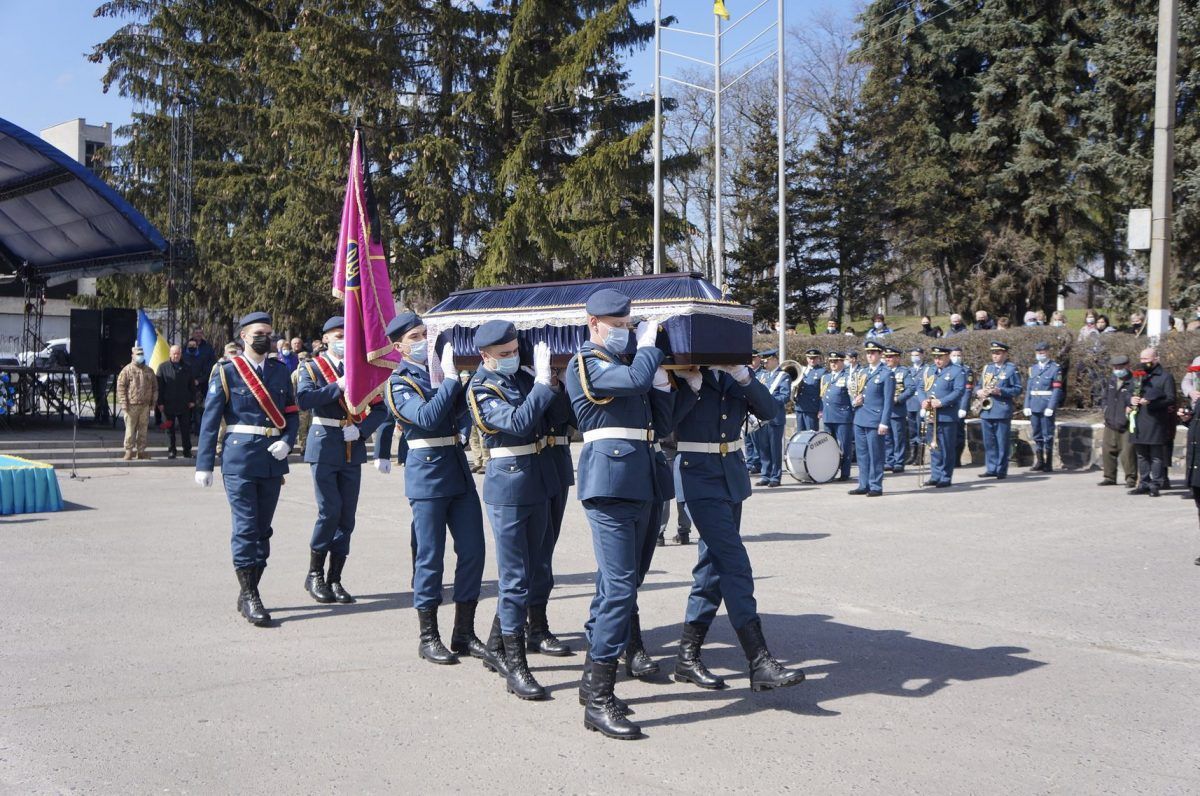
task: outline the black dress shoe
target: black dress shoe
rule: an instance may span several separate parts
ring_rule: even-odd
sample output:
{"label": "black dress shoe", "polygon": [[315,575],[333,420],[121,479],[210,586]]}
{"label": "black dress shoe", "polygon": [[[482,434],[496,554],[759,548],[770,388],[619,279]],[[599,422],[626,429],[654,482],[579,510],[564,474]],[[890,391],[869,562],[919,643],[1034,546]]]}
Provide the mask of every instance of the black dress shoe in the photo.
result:
{"label": "black dress shoe", "polygon": [[1127,494],[1132,495],[1143,495],[1149,493],[1149,489],[1143,486],[1139,486],[1127,491]]}
{"label": "black dress shoe", "polygon": [[867,492],[867,497],[879,497],[883,495],[883,491],[872,490]]}
{"label": "black dress shoe", "polygon": [[1160,497],[1160,490],[1156,487],[1151,487],[1148,491],[1149,496],[1157,498]]}
{"label": "black dress shoe", "polygon": [[952,486],[951,481],[940,481],[934,484],[936,488],[947,488]]}
{"label": "black dress shoe", "polygon": [[997,474],[992,472],[986,471],[985,472],[977,475],[977,478],[988,478],[997,477]]}
{"label": "black dress shoe", "polygon": [[902,466],[892,467],[892,472],[897,474],[905,472],[905,468]]}
{"label": "black dress shoe", "polygon": [[777,481],[770,481],[766,484],[768,488],[773,488],[780,487],[781,483]]}
{"label": "black dress shoe", "polygon": [[764,487],[769,485],[769,480],[765,478],[760,478],[756,483],[757,486]]}
{"label": "black dress shoe", "polygon": [[1117,481],[1106,478],[1099,482],[1098,481],[1098,486],[1115,486]]}
{"label": "black dress shoe", "polygon": [[863,495],[868,494],[869,490],[860,487],[849,491],[848,494],[853,495]]}
{"label": "black dress shoe", "polygon": [[749,475],[758,475],[762,473],[761,469],[751,468],[747,470]]}
{"label": "black dress shoe", "polygon": [[173,459],[177,458],[177,452],[171,449],[168,453],[168,459]]}
{"label": "black dress shoe", "polygon": [[850,480],[850,476],[848,475],[844,475],[846,476],[840,476],[835,479],[836,482],[846,482]]}
{"label": "black dress shoe", "polygon": [[1003,480],[1008,476],[1005,474],[998,474],[994,476],[996,480]]}
{"label": "black dress shoe", "polygon": [[1197,557],[1194,562],[1195,565],[1200,566],[1200,557]]}

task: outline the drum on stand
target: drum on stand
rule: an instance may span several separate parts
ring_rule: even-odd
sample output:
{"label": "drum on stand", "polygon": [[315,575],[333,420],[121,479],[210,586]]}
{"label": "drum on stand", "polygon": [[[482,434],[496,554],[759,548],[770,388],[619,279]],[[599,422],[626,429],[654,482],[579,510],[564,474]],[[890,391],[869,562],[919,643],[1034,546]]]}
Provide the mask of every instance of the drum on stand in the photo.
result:
{"label": "drum on stand", "polygon": [[842,453],[835,437],[824,431],[807,430],[798,432],[792,435],[785,448],[784,461],[787,470],[795,480],[804,483],[826,483],[832,481],[839,471]]}

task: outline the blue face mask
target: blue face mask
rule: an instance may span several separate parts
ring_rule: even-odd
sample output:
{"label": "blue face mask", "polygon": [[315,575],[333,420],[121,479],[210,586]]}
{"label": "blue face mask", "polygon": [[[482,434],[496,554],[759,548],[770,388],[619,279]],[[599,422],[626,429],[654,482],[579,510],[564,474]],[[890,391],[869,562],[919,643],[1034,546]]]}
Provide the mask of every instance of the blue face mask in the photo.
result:
{"label": "blue face mask", "polygon": [[505,375],[510,375],[516,372],[520,366],[520,358],[519,354],[515,354],[509,357],[499,358],[496,361],[495,372]]}
{"label": "blue face mask", "polygon": [[612,328],[608,332],[605,338],[605,348],[613,354],[624,354],[629,343],[630,333],[628,328]]}
{"label": "blue face mask", "polygon": [[344,340],[336,340],[331,342],[330,347],[331,352],[338,358],[344,358],[345,352],[345,344]]}
{"label": "blue face mask", "polygon": [[1117,378],[1125,378],[1129,373],[1129,371],[1125,369],[1118,369],[1113,371],[1113,375]]}
{"label": "blue face mask", "polygon": [[428,347],[427,340],[421,340],[410,344],[409,350],[406,357],[417,363],[424,363],[427,359]]}
{"label": "blue face mask", "polygon": [[1043,364],[1047,362],[1049,358],[1047,354],[1036,354],[1035,357],[1037,362]]}

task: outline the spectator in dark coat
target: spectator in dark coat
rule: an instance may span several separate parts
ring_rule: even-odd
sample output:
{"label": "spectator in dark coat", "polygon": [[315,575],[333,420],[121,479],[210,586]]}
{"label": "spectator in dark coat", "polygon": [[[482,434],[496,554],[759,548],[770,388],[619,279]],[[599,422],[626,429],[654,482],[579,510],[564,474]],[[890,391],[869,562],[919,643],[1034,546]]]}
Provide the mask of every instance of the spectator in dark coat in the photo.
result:
{"label": "spectator in dark coat", "polygon": [[[184,354],[184,363],[188,365],[197,381],[197,389],[194,401],[198,406],[202,406],[207,388],[207,380],[204,375],[210,373],[217,360],[217,356],[211,345],[205,340],[203,331],[198,328],[193,330],[192,335],[189,339]],[[192,430],[198,434],[199,422],[203,412],[194,412]]]}
{"label": "spectator in dark coat", "polygon": [[1169,435],[1173,432],[1176,396],[1176,384],[1172,375],[1161,368],[1156,348],[1145,348],[1140,355],[1140,370],[1135,372],[1130,401],[1131,412],[1137,412],[1131,436],[1137,457],[1139,484],[1129,494],[1147,494],[1156,498],[1165,484],[1166,474],[1165,450],[1171,440]]}
{"label": "spectator in dark coat", "polygon": [[[1190,488],[1192,497],[1200,514],[1200,397],[1191,396],[1185,397],[1184,404],[1179,410],[1179,421],[1188,423],[1188,429],[1184,477],[1185,487]],[[1190,374],[1200,370],[1200,366],[1194,366],[1195,370],[1189,369]],[[1200,566],[1200,557],[1196,557],[1194,563]]]}
{"label": "spectator in dark coat", "polygon": [[958,334],[964,333],[970,331],[963,321],[962,316],[958,313],[954,313],[949,316],[949,327],[945,334],[948,337]]}
{"label": "spectator in dark coat", "polygon": [[169,360],[160,365],[157,372],[158,388],[158,409],[164,420],[169,436],[168,458],[174,459],[177,455],[176,440],[176,429],[181,433],[183,453],[186,458],[192,457],[191,434],[191,414],[196,405],[196,378],[191,369],[183,360],[182,348],[177,344],[170,347]]}
{"label": "spectator in dark coat", "polygon": [[1116,355],[1110,358],[1111,374],[1103,380],[1101,392],[1101,402],[1104,412],[1104,422],[1102,456],[1103,478],[1099,485],[1110,486],[1117,484],[1118,464],[1124,473],[1124,480],[1127,487],[1136,489],[1137,481],[1136,459],[1129,431],[1128,410],[1132,387],[1129,359],[1126,355]]}
{"label": "spectator in dark coat", "polygon": [[943,336],[943,329],[939,326],[933,326],[930,316],[922,316],[921,321],[921,329],[919,333],[924,336],[931,338],[938,338]]}
{"label": "spectator in dark coat", "polygon": [[995,329],[995,324],[991,319],[987,311],[983,310],[978,310],[975,314],[975,322],[973,328],[975,330],[991,330]]}

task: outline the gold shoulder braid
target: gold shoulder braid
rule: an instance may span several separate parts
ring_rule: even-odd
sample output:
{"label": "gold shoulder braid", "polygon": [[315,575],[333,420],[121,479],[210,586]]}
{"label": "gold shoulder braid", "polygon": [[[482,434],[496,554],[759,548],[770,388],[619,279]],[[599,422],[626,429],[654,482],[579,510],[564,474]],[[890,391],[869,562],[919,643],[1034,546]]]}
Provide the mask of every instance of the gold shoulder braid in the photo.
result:
{"label": "gold shoulder braid", "polygon": [[819,387],[819,395],[822,399],[835,379],[835,376],[828,374],[824,374],[821,379]]}
{"label": "gold shoulder braid", "polygon": [[[403,418],[399,412],[394,400],[390,382],[388,387],[385,391],[385,399],[393,415],[399,423],[411,425],[411,423]],[[411,377],[402,375],[399,378],[416,392],[420,396],[422,400],[427,400],[423,391],[420,387]]]}
{"label": "gold shoulder braid", "polygon": [[[493,429],[487,426],[482,417],[475,394],[473,386],[469,384],[467,392],[467,402],[475,423],[482,433],[488,435],[494,435],[500,432],[498,429]],[[489,382],[481,382],[482,386],[486,387],[496,394],[502,400],[507,402],[507,398],[498,386]]]}
{"label": "gold shoulder braid", "polygon": [[587,370],[584,360],[585,354],[592,354],[607,362],[612,362],[611,358],[596,349],[589,349],[587,352],[581,351],[576,356],[579,379],[586,399],[593,404],[598,405],[605,405],[613,401],[613,397],[596,398],[591,392],[587,376]]}

